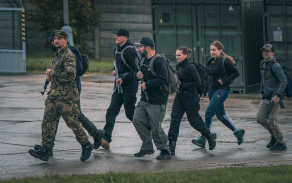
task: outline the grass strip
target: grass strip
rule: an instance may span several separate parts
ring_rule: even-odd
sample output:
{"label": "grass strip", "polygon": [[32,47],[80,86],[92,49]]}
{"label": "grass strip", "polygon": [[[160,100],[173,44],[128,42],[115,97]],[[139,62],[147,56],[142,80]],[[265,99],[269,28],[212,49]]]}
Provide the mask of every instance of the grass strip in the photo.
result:
{"label": "grass strip", "polygon": [[69,175],[46,175],[42,177],[35,176],[35,177],[20,178],[20,179],[15,178],[7,180],[2,180],[1,182],[15,182],[19,183],[26,182],[32,183],[37,182],[49,183],[50,182],[65,182],[82,183],[84,182],[111,183],[115,182],[120,183],[150,183],[154,182],[165,183],[186,183],[190,182],[207,183],[247,183],[252,182],[259,183],[282,182],[280,183],[292,182],[292,166],[288,165],[282,165],[280,166],[256,167],[230,167],[213,169],[203,170],[184,170],[178,171],[144,172],[134,172],[120,173],[110,172],[103,174],[95,174],[75,175],[77,174]]}
{"label": "grass strip", "polygon": [[[51,65],[52,60],[53,56],[51,55],[37,54],[39,55],[27,55],[26,60],[27,73],[45,73],[46,69],[50,67]],[[86,74],[110,74],[112,73],[113,65],[113,60],[103,60],[89,59],[89,68]]]}

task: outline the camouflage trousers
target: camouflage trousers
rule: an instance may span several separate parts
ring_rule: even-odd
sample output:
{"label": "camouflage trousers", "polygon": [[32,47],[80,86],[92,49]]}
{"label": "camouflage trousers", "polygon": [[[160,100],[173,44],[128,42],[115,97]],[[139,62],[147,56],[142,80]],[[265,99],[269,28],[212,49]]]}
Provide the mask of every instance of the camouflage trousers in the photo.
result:
{"label": "camouflage trousers", "polygon": [[80,112],[78,109],[77,102],[73,101],[63,100],[59,100],[51,99],[48,97],[45,102],[45,108],[44,115],[42,123],[42,146],[48,148],[53,148],[54,144],[55,137],[59,120],[61,116],[64,120],[66,124],[73,132],[74,133],[77,140],[81,145],[84,145],[88,142],[88,138],[81,123],[78,120],[79,114],[80,116]]}

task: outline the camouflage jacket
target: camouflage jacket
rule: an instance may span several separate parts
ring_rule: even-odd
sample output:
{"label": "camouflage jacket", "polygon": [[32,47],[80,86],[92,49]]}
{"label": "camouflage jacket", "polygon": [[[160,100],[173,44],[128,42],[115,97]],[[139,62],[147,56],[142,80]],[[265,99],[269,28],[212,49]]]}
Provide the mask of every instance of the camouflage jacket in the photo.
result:
{"label": "camouflage jacket", "polygon": [[49,74],[49,76],[51,80],[51,86],[49,94],[48,94],[50,98],[54,99],[63,100],[68,100],[75,101],[79,100],[79,95],[76,82],[75,80],[76,76],[76,60],[74,55],[67,45],[66,47],[61,50],[60,52],[56,51],[54,54],[54,57],[52,61],[51,70]]}

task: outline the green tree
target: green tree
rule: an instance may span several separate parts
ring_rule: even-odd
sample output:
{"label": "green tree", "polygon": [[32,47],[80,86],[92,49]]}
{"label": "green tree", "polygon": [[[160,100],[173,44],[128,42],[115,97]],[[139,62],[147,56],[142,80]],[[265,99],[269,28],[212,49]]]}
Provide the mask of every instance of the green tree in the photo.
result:
{"label": "green tree", "polygon": [[[95,26],[99,26],[102,22],[102,17],[103,19],[102,13],[97,10],[93,8],[93,3],[89,0],[76,0],[72,1],[68,1],[69,11],[69,24],[72,29],[74,42],[74,46],[84,50],[85,53],[89,54],[89,50],[87,45],[85,41],[87,37],[89,32],[93,32]],[[34,9],[27,11],[28,20],[32,21],[36,24],[35,28],[40,31],[43,31],[47,33],[46,35],[50,34],[52,30],[60,29],[64,26],[63,5],[63,0],[29,0],[34,4]]]}

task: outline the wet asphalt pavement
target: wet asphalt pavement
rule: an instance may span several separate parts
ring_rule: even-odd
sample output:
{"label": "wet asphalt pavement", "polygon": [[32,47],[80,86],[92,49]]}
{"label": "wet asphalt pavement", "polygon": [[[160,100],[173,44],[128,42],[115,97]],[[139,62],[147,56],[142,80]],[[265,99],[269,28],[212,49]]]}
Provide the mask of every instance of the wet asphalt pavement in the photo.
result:
{"label": "wet asphalt pavement", "polygon": [[[271,138],[268,132],[255,121],[255,117],[261,97],[257,92],[250,94],[231,94],[225,103],[226,112],[238,127],[246,130],[244,144],[239,146],[233,133],[219,121],[215,119],[211,131],[217,133],[217,145],[214,150],[202,149],[192,144],[191,140],[201,135],[190,126],[185,115],[183,118],[177,143],[176,154],[171,160],[157,161],[156,157],[160,152],[154,147],[156,153],[138,159],[132,155],[139,151],[142,143],[133,125],[125,116],[123,106],[117,119],[113,134],[112,142],[108,151],[102,148],[92,151],[92,156],[85,162],[80,162],[81,147],[75,139],[73,132],[68,128],[61,118],[54,148],[54,155],[47,163],[29,155],[28,150],[41,142],[41,124],[46,96],[41,95],[45,78],[45,74],[28,74],[26,75],[0,75],[0,120],[1,124],[0,135],[0,179],[49,174],[71,174],[104,173],[111,171],[122,172],[135,171],[157,171],[191,169],[205,169],[230,166],[265,166],[285,164],[292,165],[292,100],[287,98],[284,102],[287,108],[281,109],[278,121],[288,147],[287,151],[271,151],[265,147]],[[105,115],[111,99],[114,78],[110,76],[94,75],[82,76],[81,110],[99,128],[103,128],[105,121]],[[163,128],[167,134],[171,120],[170,116],[174,95],[170,95],[163,124]],[[200,113],[204,119],[204,113],[209,101],[206,97],[201,100],[201,109]],[[140,99],[139,91],[136,98]],[[93,142],[92,136],[89,141]]]}

